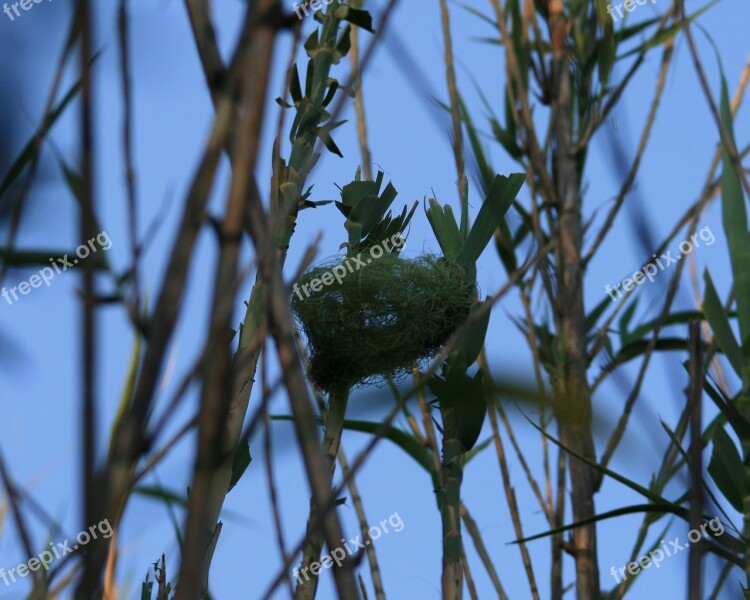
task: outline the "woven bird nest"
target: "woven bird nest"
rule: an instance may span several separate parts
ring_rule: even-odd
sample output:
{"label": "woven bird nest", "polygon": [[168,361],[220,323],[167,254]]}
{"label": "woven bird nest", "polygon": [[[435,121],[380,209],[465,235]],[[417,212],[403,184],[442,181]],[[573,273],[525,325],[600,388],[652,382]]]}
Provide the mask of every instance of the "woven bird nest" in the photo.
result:
{"label": "woven bird nest", "polygon": [[359,269],[346,271],[340,258],[330,261],[305,273],[294,289],[291,305],[297,321],[307,340],[310,357],[309,376],[316,386],[325,391],[341,386],[351,387],[381,378],[395,378],[410,372],[413,363],[434,355],[456,329],[467,319],[475,294],[475,283],[467,278],[463,268],[444,258],[433,256],[406,259],[387,253]]}

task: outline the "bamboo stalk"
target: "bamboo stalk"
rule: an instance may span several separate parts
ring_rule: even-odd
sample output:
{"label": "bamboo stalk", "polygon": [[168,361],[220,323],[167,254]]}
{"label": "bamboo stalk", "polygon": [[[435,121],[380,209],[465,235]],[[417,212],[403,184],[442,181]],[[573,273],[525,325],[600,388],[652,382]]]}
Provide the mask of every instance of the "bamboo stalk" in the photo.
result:
{"label": "bamboo stalk", "polygon": [[[299,571],[298,584],[294,596],[295,600],[312,600],[315,596],[318,580],[317,573],[311,570],[311,565],[319,560],[322,551],[324,539],[321,530],[312,526],[318,519],[318,508],[311,498],[307,530],[307,535],[303,550],[303,556]],[[327,470],[331,478],[335,470],[336,458],[338,454],[344,423],[345,414],[350,390],[348,385],[342,385],[330,391],[325,421],[325,431],[322,446]]]}
{"label": "bamboo stalk", "polygon": [[441,406],[444,429],[443,434],[443,448],[441,466],[442,480],[441,499],[442,541],[443,547],[442,596],[443,600],[461,600],[463,587],[463,573],[461,559],[462,546],[461,537],[460,504],[460,492],[463,475],[463,446],[457,437],[454,425],[457,421],[457,406]]}

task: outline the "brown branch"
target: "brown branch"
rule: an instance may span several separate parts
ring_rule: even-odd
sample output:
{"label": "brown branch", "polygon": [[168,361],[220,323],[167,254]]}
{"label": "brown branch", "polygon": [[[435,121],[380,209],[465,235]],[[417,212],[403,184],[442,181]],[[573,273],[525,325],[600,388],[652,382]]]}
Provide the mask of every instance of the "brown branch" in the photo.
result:
{"label": "brown branch", "polygon": [[239,247],[246,220],[246,202],[252,185],[260,141],[267,89],[277,28],[269,20],[270,11],[278,8],[278,0],[266,0],[250,5],[246,22],[251,40],[242,70],[242,79],[246,81],[242,115],[238,123],[232,158],[232,181],[224,221],[219,225],[220,249],[213,288],[213,303],[209,333],[210,347],[206,361],[199,419],[197,456],[189,500],[179,582],[174,600],[193,600],[201,597],[208,588],[208,573],[211,557],[207,551],[210,542],[217,538],[215,505],[221,506],[228,487],[222,475],[231,464],[235,448],[231,440],[228,444],[224,434],[232,388],[232,354],[230,346],[233,336],[231,323],[235,295],[226,293],[235,286],[238,278]]}
{"label": "brown branch", "polygon": [[508,600],[508,596],[505,592],[482,538],[481,533],[475,521],[462,501],[460,509],[461,516],[467,531],[473,542],[478,555],[487,572],[500,600]]}
{"label": "brown branch", "polygon": [[[690,359],[689,370],[688,411],[689,415],[691,444],[688,449],[689,466],[691,486],[689,492],[689,522],[691,529],[698,530],[703,522],[703,468],[702,453],[704,445],[702,437],[702,397],[704,374],[702,348],[699,322],[694,321],[689,324]],[[690,548],[688,572],[688,600],[702,600],[702,570],[703,544],[691,544]]]}
{"label": "brown branch", "polygon": [[[497,400],[492,394],[492,401],[488,403],[488,414],[493,434],[493,439],[502,476],[504,490],[516,538],[520,540],[524,537],[522,524],[514,489],[511,484],[510,475],[495,413]],[[525,542],[519,542],[518,546],[520,551],[525,572],[529,582],[531,595],[534,600],[539,600],[540,598],[535,578],[533,566]]]}
{"label": "brown branch", "polygon": [[[84,262],[82,273],[83,287],[81,298],[82,337],[83,342],[82,371],[83,390],[81,408],[81,422],[83,426],[82,466],[85,525],[99,522],[106,514],[100,479],[95,474],[97,406],[96,396],[97,382],[97,372],[96,285],[93,260]],[[81,176],[81,204],[79,234],[81,241],[97,236],[96,219],[94,215],[96,182],[93,118],[94,97],[90,58],[93,54],[94,24],[90,0],[79,0],[75,17],[80,37],[80,68],[82,83],[82,92],[80,129],[82,153]],[[75,597],[82,600],[94,597],[102,592],[98,570],[86,568],[76,590]],[[106,541],[96,540],[91,543],[87,549],[85,561],[94,565],[100,564],[107,551]]]}
{"label": "brown branch", "polygon": [[[354,92],[354,97],[353,102],[356,118],[357,135],[362,159],[362,167],[365,180],[372,180],[372,160],[368,140],[367,122],[365,113],[364,96],[361,73],[359,66],[359,28],[355,25],[351,25],[351,36],[350,63],[352,71],[355,75],[353,80]],[[378,592],[376,587],[376,597]]]}
{"label": "brown branch", "polygon": [[[363,501],[354,477],[351,476],[347,484],[351,496],[352,504],[356,513],[360,530],[362,534],[362,539],[367,539],[368,535],[368,521],[365,513]],[[369,544],[366,549],[376,600],[386,600],[380,566],[377,557],[374,544]],[[338,459],[345,477],[349,472],[349,465],[343,447],[339,447],[338,452]]]}
{"label": "brown branch", "polygon": [[451,117],[452,122],[453,152],[456,166],[458,191],[462,209],[462,222],[463,224],[468,207],[465,202],[468,196],[468,182],[466,178],[463,151],[463,137],[459,101],[454,63],[451,32],[450,27],[450,16],[446,0],[439,0],[440,4],[441,21],[443,40],[445,47],[444,59]]}

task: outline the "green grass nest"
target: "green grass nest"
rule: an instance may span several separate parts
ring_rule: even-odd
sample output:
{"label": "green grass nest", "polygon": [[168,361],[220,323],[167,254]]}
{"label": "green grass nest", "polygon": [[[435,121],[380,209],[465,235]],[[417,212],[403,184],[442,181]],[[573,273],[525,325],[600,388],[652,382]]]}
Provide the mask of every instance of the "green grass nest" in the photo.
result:
{"label": "green grass nest", "polygon": [[[308,288],[309,294],[292,294],[291,306],[299,326],[307,339],[310,361],[308,373],[314,385],[326,392],[343,385],[349,388],[381,378],[396,378],[411,371],[413,363],[434,355],[467,318],[475,296],[475,283],[467,278],[463,268],[441,257],[425,256],[414,259],[399,258],[394,254],[386,254],[363,267],[315,292]],[[300,288],[342,264],[343,259],[336,259],[306,272],[298,283]]]}

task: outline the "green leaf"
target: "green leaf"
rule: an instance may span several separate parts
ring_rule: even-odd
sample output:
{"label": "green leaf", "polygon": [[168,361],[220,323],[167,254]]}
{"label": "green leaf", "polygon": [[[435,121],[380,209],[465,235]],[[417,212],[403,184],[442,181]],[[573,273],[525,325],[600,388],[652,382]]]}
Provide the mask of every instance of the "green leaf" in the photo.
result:
{"label": "green leaf", "polygon": [[[434,473],[432,458],[429,450],[423,446],[417,438],[393,426],[388,426],[383,437],[387,439],[401,448],[429,473]],[[344,429],[366,433],[373,434],[382,426],[382,423],[357,420],[344,420]],[[282,416],[271,416],[272,420],[285,421],[293,421],[293,417],[284,415]],[[322,420],[317,420],[318,425],[323,426]]]}
{"label": "green leaf", "polygon": [[[390,182],[380,195],[384,174],[381,170],[374,181],[367,181],[355,180],[344,186],[341,192],[342,201],[337,203],[337,207],[346,217],[345,227],[349,233],[348,245],[350,253],[362,248],[363,240],[367,239],[367,244],[374,240],[377,235],[391,229],[392,225],[390,213],[386,214],[397,195],[397,190]],[[405,227],[412,215],[407,218],[404,212],[401,223]]]}
{"label": "green leaf", "polygon": [[233,460],[232,473],[228,491],[231,491],[239,481],[250,464],[252,460],[248,443],[247,442],[238,448]]}
{"label": "green leaf", "polygon": [[591,329],[595,327],[598,321],[601,316],[612,303],[610,297],[605,295],[605,297],[586,317],[585,323],[585,327],[587,332],[591,331]]}
{"label": "green leaf", "polygon": [[303,97],[297,64],[295,62],[291,67],[289,73],[289,82],[290,94],[294,104],[296,107],[303,99]]}
{"label": "green leaf", "polygon": [[[722,203],[722,220],[728,243],[733,275],[740,333],[740,342],[746,358],[750,357],[750,268],[750,234],[748,230],[747,216],[744,195],[740,179],[733,165],[726,147],[722,143],[722,172],[721,181]],[[722,124],[734,145],[734,138],[732,118],[726,81],[722,70],[721,77],[721,102],[720,107]],[[748,384],[747,380],[743,377],[743,383]]]}
{"label": "green leaf", "polygon": [[733,400],[725,398],[723,392],[718,388],[714,389],[706,379],[703,387],[709,397],[716,405],[723,416],[729,423],[739,439],[750,439],[750,422],[739,410]]}
{"label": "green leaf", "polygon": [[485,449],[486,449],[493,440],[491,436],[482,442],[474,446],[471,450],[467,451],[464,457],[464,467],[474,458]]}
{"label": "green leaf", "polygon": [[[456,352],[460,354],[466,368],[476,361],[484,345],[489,322],[490,314],[490,310],[485,310],[483,316],[473,323],[468,329],[457,348]],[[476,302],[472,305],[469,320],[476,313],[481,310],[488,304],[489,299],[485,299],[484,301]]]}
{"label": "green leaf", "polygon": [[742,351],[736,340],[723,306],[714,286],[709,271],[704,270],[705,293],[703,303],[703,310],[712,329],[718,345],[739,377],[744,379],[745,361]]}
{"label": "green leaf", "polygon": [[459,102],[461,115],[466,129],[472,152],[477,164],[478,175],[484,189],[489,189],[494,179],[494,173],[488,161],[477,130],[470,115],[463,99],[459,95]]}
{"label": "green leaf", "polygon": [[450,205],[441,206],[436,199],[431,198],[426,213],[428,220],[444,255],[451,260],[455,260],[460,254],[463,244],[459,228]]}
{"label": "green leaf", "polygon": [[316,135],[318,136],[329,151],[343,158],[343,155],[338,147],[333,140],[330,134],[330,128],[326,127],[320,127],[315,130]]}
{"label": "green leaf", "polygon": [[571,455],[584,462],[598,471],[625,485],[653,502],[660,505],[673,507],[673,510],[668,511],[688,520],[688,510],[677,505],[635,482],[607,468],[595,461],[580,455],[563,444],[540,427],[531,419],[522,413],[525,419],[545,437],[564,450]]}
{"label": "green leaf", "polygon": [[496,21],[492,18],[479,11],[479,10],[468,5],[462,3],[461,7],[469,13],[474,15],[483,21],[499,31],[499,28]]}
{"label": "green leaf", "polygon": [[32,137],[24,147],[19,155],[11,165],[0,183],[0,198],[20,175],[28,164],[31,162],[38,152],[44,139],[49,131],[59,118],[67,106],[81,89],[81,82],[79,79],[58,104],[54,106]]}
{"label": "green leaf", "polygon": [[[705,320],[704,314],[699,311],[677,311],[667,316],[662,323],[662,327],[669,325],[680,324],[686,324],[694,320]],[[653,331],[660,318],[656,318],[637,327],[627,336],[629,340],[643,339],[648,334]]]}
{"label": "green leaf", "polygon": [[637,307],[639,298],[635,298],[623,313],[622,317],[620,319],[619,324],[621,340],[622,345],[625,345],[633,339],[628,333],[628,328]]}
{"label": "green leaf", "polygon": [[[641,339],[636,341],[630,342],[620,348],[613,361],[613,364],[607,367],[610,369],[615,366],[623,364],[645,353],[650,345],[650,340]],[[683,352],[688,350],[689,345],[687,341],[684,337],[661,337],[655,342],[654,350],[658,352],[673,351],[678,351]]]}
{"label": "green leaf", "polygon": [[333,53],[333,64],[338,64],[343,57],[347,55],[351,48],[351,27],[347,26],[340,37]]}
{"label": "green leaf", "polygon": [[[663,30],[659,31],[650,39],[646,41],[632,50],[618,57],[617,60],[621,60],[632,55],[647,51],[653,48],[661,45],[675,36],[683,27],[681,20],[676,24]],[[688,17],[688,21],[692,23],[692,21],[716,4],[720,0],[713,0],[705,6],[698,10]]]}
{"label": "green leaf", "polygon": [[333,13],[334,18],[344,20],[370,32],[375,34],[375,31],[372,26],[372,18],[369,12],[365,10],[356,9],[349,6],[344,5],[336,8]]}
{"label": "green leaf", "polygon": [[167,504],[176,504],[183,507],[189,506],[187,500],[184,496],[160,486],[137,486],[133,491],[137,494],[159,500]]}
{"label": "green leaf", "polygon": [[[408,207],[404,206],[401,213],[398,217],[393,217],[391,210],[378,221],[358,247],[358,250],[364,250],[383,243],[384,242],[391,242],[394,235],[399,234],[402,239],[406,236],[404,233],[415,212],[419,205],[419,201],[415,201],[410,211],[406,212]],[[402,248],[393,247],[390,251],[398,255]]]}
{"label": "green leaf", "polygon": [[355,206],[349,218],[361,224],[362,237],[366,237],[371,233],[373,229],[381,220],[394,201],[398,193],[394,186],[389,182],[380,196],[367,196],[360,203]]}
{"label": "green leaf", "polygon": [[[318,29],[314,29],[310,35],[304,43],[304,47],[308,55],[311,56],[312,54],[319,46]],[[308,66],[308,79],[311,74],[309,70],[310,68],[310,63]],[[306,90],[306,95],[309,96],[309,90]],[[296,63],[295,68],[296,70]]]}
{"label": "green leaf", "polygon": [[468,269],[472,268],[495,232],[508,209],[520,190],[525,180],[525,175],[521,173],[514,173],[509,176],[496,175],[495,179],[473,225],[459,257],[458,262]]}
{"label": "green leaf", "polygon": [[654,17],[654,18],[643,21],[633,25],[624,27],[615,33],[615,38],[618,44],[618,45],[636,35],[645,29],[660,22],[661,17]]}
{"label": "green leaf", "polygon": [[24,267],[41,265],[49,267],[51,258],[55,260],[64,258],[64,256],[75,256],[75,251],[64,252],[57,250],[42,250],[28,251],[16,250],[5,247],[0,247],[0,261],[4,262],[6,265],[19,268]]}
{"label": "green leaf", "polygon": [[602,36],[597,42],[597,53],[600,85],[607,86],[615,59],[617,43],[614,31],[614,26],[611,19],[608,17],[604,23]]}
{"label": "green leaf", "polygon": [[739,512],[743,512],[743,500],[748,488],[744,465],[736,446],[724,429],[720,428],[715,431],[713,439],[713,451],[708,468],[708,472],[719,489],[730,504]]}
{"label": "green leaf", "polygon": [[518,245],[511,232],[506,218],[500,221],[499,227],[494,237],[497,252],[508,275],[512,275],[517,270],[518,266],[515,252],[515,248]]}
{"label": "green leaf", "polygon": [[438,400],[446,429],[450,428],[461,443],[465,452],[473,448],[481,432],[487,409],[487,404],[484,391],[483,380],[484,371],[480,369],[472,378],[466,373],[464,369],[458,368],[444,370],[445,378],[434,374],[427,384]]}
{"label": "green leaf", "polygon": [[[429,450],[423,446],[418,439],[393,426],[388,426],[384,438],[387,439],[398,446],[410,456],[429,473],[433,473],[433,461]],[[382,423],[357,420],[344,420],[344,429],[366,433],[373,434],[382,426]]]}
{"label": "green leaf", "polygon": [[337,90],[338,90],[339,85],[338,81],[334,80],[330,83],[330,86],[321,104],[324,107],[328,106],[333,99]]}
{"label": "green leaf", "polygon": [[669,503],[655,503],[651,504],[642,504],[625,507],[620,508],[593,516],[568,525],[561,526],[544,532],[513,541],[512,544],[518,544],[532,541],[581,527],[593,523],[629,514],[640,513],[659,513],[657,514],[671,513],[686,518],[686,509]]}
{"label": "green leaf", "polygon": [[494,136],[512,158],[517,160],[521,158],[523,153],[516,143],[515,136],[510,127],[507,129],[503,128],[495,118],[491,118],[490,123]]}

